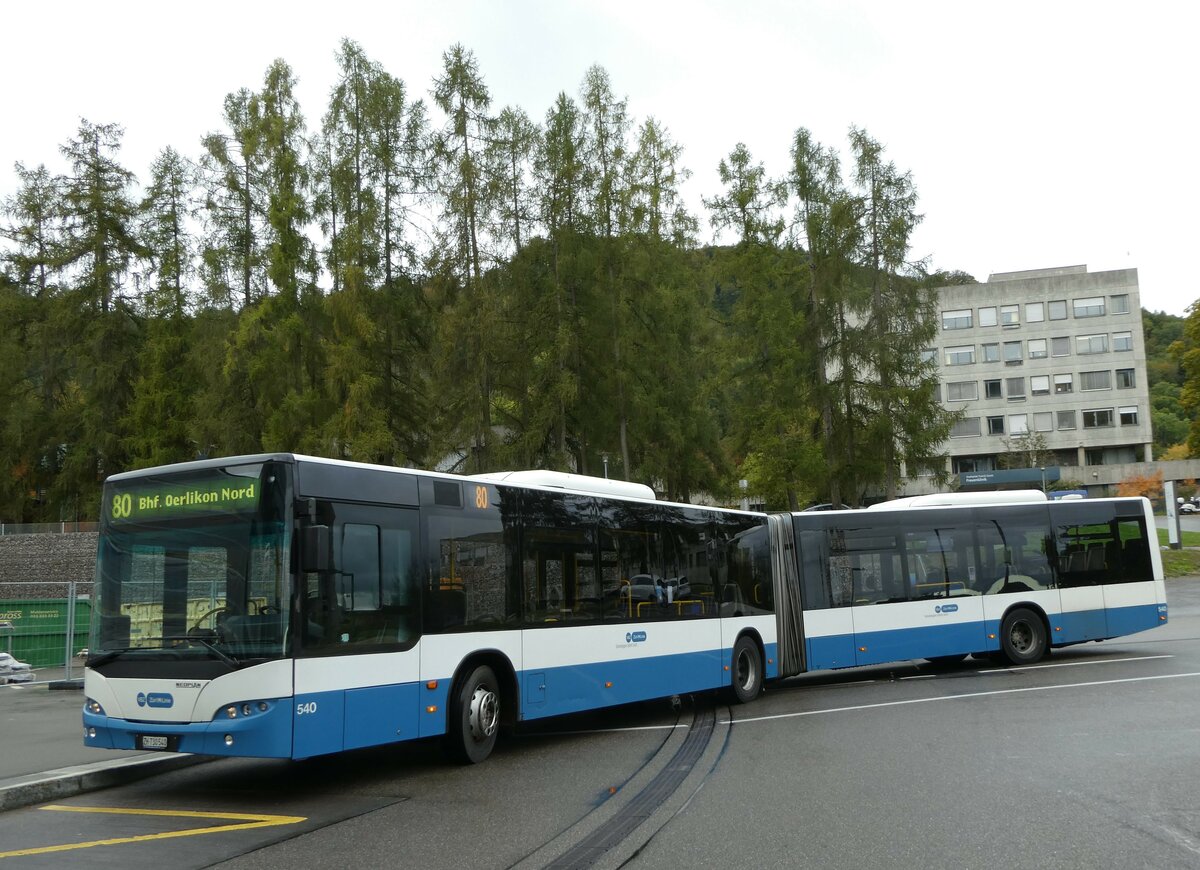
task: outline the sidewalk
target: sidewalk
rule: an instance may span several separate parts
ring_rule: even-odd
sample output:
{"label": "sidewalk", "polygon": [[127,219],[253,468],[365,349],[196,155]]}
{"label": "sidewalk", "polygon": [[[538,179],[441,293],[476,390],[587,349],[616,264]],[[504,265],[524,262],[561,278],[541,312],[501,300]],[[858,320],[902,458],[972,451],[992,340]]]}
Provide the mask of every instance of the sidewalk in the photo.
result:
{"label": "sidewalk", "polygon": [[[0,811],[136,779],[203,760],[198,756],[91,749],[83,746],[81,712],[84,698],[81,690],[50,690],[49,681],[62,679],[63,668],[47,668],[37,671],[37,683],[0,685]],[[80,666],[74,676],[82,677]]]}

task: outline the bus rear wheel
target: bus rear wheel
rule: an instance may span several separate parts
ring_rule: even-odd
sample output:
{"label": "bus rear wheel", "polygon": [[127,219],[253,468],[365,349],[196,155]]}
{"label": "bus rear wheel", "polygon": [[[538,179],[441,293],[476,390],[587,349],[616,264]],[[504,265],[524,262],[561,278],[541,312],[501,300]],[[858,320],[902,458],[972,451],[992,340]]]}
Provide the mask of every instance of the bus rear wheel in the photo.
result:
{"label": "bus rear wheel", "polygon": [[492,669],[484,664],[474,668],[460,684],[457,692],[452,701],[447,738],[447,750],[455,760],[469,764],[480,763],[489,757],[495,745],[499,729],[500,717],[500,699],[498,682]]}
{"label": "bus rear wheel", "polygon": [[1040,660],[1045,656],[1047,649],[1047,635],[1045,625],[1038,614],[1027,608],[1016,608],[1005,617],[1001,629],[1001,651],[1005,659],[1014,665],[1031,664]]}
{"label": "bus rear wheel", "polygon": [[750,637],[743,636],[738,639],[733,648],[731,674],[732,679],[731,683],[733,696],[738,703],[747,703],[753,700],[760,694],[763,684],[763,669],[762,658],[757,645]]}

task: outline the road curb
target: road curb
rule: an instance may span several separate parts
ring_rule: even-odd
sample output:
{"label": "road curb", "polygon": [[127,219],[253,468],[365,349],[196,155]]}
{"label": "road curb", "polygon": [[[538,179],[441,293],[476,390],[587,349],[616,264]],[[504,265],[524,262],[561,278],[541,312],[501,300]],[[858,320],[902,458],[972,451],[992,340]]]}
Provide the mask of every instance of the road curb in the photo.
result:
{"label": "road curb", "polygon": [[64,798],[99,789],[116,786],[213,760],[210,756],[180,754],[167,756],[150,756],[99,762],[69,767],[0,781],[0,812],[27,806],[32,804]]}

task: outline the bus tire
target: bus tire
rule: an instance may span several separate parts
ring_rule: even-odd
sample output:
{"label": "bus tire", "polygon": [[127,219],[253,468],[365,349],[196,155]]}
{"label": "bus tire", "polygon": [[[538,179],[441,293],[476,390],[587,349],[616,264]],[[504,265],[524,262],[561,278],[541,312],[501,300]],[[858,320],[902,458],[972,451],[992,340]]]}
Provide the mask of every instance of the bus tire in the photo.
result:
{"label": "bus tire", "polygon": [[1020,607],[1008,612],[1002,624],[1000,640],[1002,655],[1013,665],[1031,664],[1040,660],[1045,656],[1047,649],[1047,635],[1045,625],[1040,616],[1031,609]]}
{"label": "bus tire", "polygon": [[447,737],[447,749],[452,758],[464,764],[477,764],[488,758],[494,748],[499,730],[501,702],[498,682],[492,669],[484,664],[474,668],[460,684],[458,690],[452,700]]}
{"label": "bus tire", "polygon": [[748,703],[753,700],[761,693],[763,685],[763,662],[758,646],[750,637],[744,635],[736,641],[732,655],[731,686],[734,699],[739,703]]}

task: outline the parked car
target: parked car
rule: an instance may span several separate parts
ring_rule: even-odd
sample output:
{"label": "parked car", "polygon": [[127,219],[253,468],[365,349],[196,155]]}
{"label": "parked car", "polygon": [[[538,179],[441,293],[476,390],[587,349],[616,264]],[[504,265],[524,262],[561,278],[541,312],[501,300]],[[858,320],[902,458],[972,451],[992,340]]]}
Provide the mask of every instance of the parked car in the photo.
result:
{"label": "parked car", "polygon": [[33,681],[34,676],[32,665],[19,661],[9,654],[0,652],[0,683],[20,683]]}

